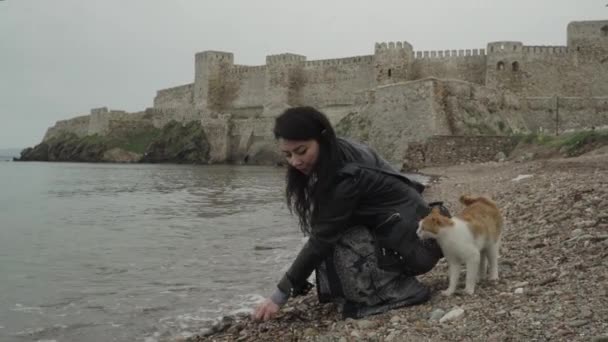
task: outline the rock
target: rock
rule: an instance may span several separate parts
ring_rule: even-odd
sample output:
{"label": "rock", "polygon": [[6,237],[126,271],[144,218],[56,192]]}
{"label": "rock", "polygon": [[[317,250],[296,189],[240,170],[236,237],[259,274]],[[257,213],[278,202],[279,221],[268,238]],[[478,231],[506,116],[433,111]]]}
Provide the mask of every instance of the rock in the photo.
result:
{"label": "rock", "polygon": [[358,330],[353,330],[350,334],[350,336],[357,338],[361,338],[361,335]]}
{"label": "rock", "polygon": [[514,288],[519,288],[524,287],[528,285],[529,285],[529,283],[525,281],[521,281],[523,282],[519,282],[513,285]]}
{"label": "rock", "polygon": [[397,335],[398,335],[397,331],[394,331],[390,333],[389,334],[385,339],[384,341],[389,342],[396,341]]}
{"label": "rock", "polygon": [[459,308],[458,307],[453,309],[443,316],[438,322],[442,323],[455,320],[463,316],[465,311],[461,308]]}
{"label": "rock", "polygon": [[529,178],[533,177],[534,176],[529,174],[525,174],[523,175],[519,175],[515,178],[512,179],[512,181],[518,182],[518,181]]}
{"label": "rock", "polygon": [[373,321],[367,320],[359,320],[355,323],[359,329],[369,329],[373,328],[377,326],[377,323]]}
{"label": "rock", "polygon": [[592,337],[591,342],[608,342],[608,335],[605,335],[601,336],[596,336]]}
{"label": "rock", "polygon": [[590,322],[586,320],[576,320],[567,323],[568,325],[569,326],[574,328],[583,326],[588,324]]}
{"label": "rock", "polygon": [[587,319],[592,317],[593,316],[593,312],[587,308],[582,308],[580,312],[580,317],[585,318]]}
{"label": "rock", "polygon": [[524,313],[520,310],[513,310],[509,312],[510,315],[514,317],[520,317],[524,315]]}
{"label": "rock", "polygon": [[506,158],[506,156],[504,152],[500,151],[495,156],[494,160],[500,162],[504,162]]}
{"label": "rock", "polygon": [[200,335],[204,337],[212,335],[214,332],[214,330],[210,328],[203,328],[199,333]]}
{"label": "rock", "polygon": [[429,318],[430,321],[437,321],[441,319],[445,314],[445,311],[439,308],[434,310],[433,310],[430,315]]}
{"label": "rock", "polygon": [[316,329],[312,328],[306,328],[304,331],[304,336],[314,336],[318,335],[318,331]]}
{"label": "rock", "polygon": [[593,220],[582,220],[584,221],[579,221],[574,224],[574,226],[580,229],[581,228],[589,228],[594,227],[597,223],[597,221]]}
{"label": "rock", "polygon": [[142,155],[137,153],[124,150],[120,148],[113,148],[104,152],[102,157],[102,161],[108,162],[125,163],[133,163],[137,162],[141,159]]}
{"label": "rock", "polygon": [[346,336],[345,338],[344,336],[340,338],[339,341],[340,342],[347,342]]}
{"label": "rock", "polygon": [[147,163],[161,163],[166,162],[173,163],[206,164],[209,159],[210,146],[202,126],[199,121],[193,121],[184,125],[176,121],[172,121],[163,127],[162,131],[158,137],[151,143],[147,147],[141,161]]}
{"label": "rock", "polygon": [[582,229],[579,228],[572,230],[570,235],[573,237],[576,237],[581,235],[585,232]]}
{"label": "rock", "polygon": [[401,321],[401,317],[397,316],[393,316],[390,320],[391,323],[397,323]]}
{"label": "rock", "polygon": [[516,288],[514,292],[516,294],[522,294],[524,293],[524,289],[520,287],[518,288]]}

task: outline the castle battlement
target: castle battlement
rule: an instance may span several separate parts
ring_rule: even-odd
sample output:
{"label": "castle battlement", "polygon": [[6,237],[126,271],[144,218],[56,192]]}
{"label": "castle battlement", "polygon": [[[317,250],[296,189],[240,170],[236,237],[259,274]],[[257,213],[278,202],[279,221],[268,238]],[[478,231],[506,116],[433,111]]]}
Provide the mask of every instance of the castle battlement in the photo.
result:
{"label": "castle battlement", "polygon": [[396,42],[379,42],[375,43],[375,52],[380,52],[390,50],[403,49],[407,49],[412,50],[412,45],[406,41],[398,41]]}
{"label": "castle battlement", "polygon": [[302,62],[306,61],[306,56],[299,55],[290,53],[284,53],[280,54],[270,55],[266,56],[266,64],[290,63],[297,62]]}
{"label": "castle battlement", "polygon": [[357,104],[357,95],[386,85],[414,81],[430,77],[441,79],[459,80],[528,97],[537,96],[599,96],[608,94],[608,71],[603,64],[608,52],[608,21],[575,22],[568,25],[566,35],[568,44],[543,46],[527,45],[520,41],[499,40],[488,42],[484,48],[452,49],[416,51],[408,41],[396,41],[374,42],[372,54],[315,60],[307,60],[306,56],[293,53],[270,54],[265,57],[265,65],[234,65],[234,55],[229,52],[211,50],[197,53],[195,61],[195,78],[193,84],[160,90],[155,100],[155,108],[173,108],[192,106],[202,112],[231,113],[240,118],[261,117],[271,116],[282,109],[297,104],[305,104],[325,108],[334,108],[329,112],[336,117],[342,115],[341,111]]}
{"label": "castle battlement", "polygon": [[317,60],[307,61],[303,64],[307,67],[324,66],[336,65],[351,64],[370,64],[373,62],[373,58],[372,54],[367,56],[363,56],[343,58],[329,59]]}
{"label": "castle battlement", "polygon": [[466,57],[473,56],[486,56],[485,49],[461,49],[459,50],[447,50],[425,51],[415,51],[415,59],[442,58]]}
{"label": "castle battlement", "polygon": [[261,73],[265,72],[267,68],[266,65],[256,66],[239,65],[235,65],[227,72],[230,74],[244,74],[257,73]]}
{"label": "castle battlement", "polygon": [[566,54],[570,53],[570,49],[568,47],[564,46],[523,46],[522,50],[526,53],[543,54]]}
{"label": "castle battlement", "polygon": [[195,54],[195,58],[198,59],[203,59],[211,61],[215,60],[216,61],[233,61],[234,57],[233,53],[220,51],[207,50],[207,51],[200,52]]}

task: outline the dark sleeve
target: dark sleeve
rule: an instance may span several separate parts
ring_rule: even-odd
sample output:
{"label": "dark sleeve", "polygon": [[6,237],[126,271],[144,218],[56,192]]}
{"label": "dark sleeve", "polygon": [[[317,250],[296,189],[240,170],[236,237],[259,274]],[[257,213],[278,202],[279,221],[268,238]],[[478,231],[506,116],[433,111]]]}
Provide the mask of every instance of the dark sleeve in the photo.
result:
{"label": "dark sleeve", "polygon": [[308,284],[306,280],[310,275],[332,251],[334,245],[340,238],[347,228],[351,217],[359,201],[358,177],[348,176],[341,179],[335,187],[319,205],[316,217],[312,224],[311,235],[291,266],[277,286],[282,292],[292,295],[298,295],[304,293]]}

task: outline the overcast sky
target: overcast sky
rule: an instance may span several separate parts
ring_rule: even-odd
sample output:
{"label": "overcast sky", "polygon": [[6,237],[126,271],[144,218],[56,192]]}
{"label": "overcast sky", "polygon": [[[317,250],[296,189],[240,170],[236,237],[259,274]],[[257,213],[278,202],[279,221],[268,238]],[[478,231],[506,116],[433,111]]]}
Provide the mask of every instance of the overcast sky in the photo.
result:
{"label": "overcast sky", "polygon": [[91,108],[104,106],[130,111],[139,111],[151,106],[156,90],[193,82],[193,56],[197,51],[218,50],[233,52],[237,64],[264,65],[265,55],[288,52],[306,55],[309,60],[373,54],[374,42],[407,40],[418,50],[485,48],[487,42],[499,40],[518,40],[530,45],[566,45],[566,25],[571,21],[608,19],[608,0],[370,0],[310,0],[304,1],[270,0],[0,0],[0,148],[21,148],[39,143],[47,128],[57,121],[88,113]]}

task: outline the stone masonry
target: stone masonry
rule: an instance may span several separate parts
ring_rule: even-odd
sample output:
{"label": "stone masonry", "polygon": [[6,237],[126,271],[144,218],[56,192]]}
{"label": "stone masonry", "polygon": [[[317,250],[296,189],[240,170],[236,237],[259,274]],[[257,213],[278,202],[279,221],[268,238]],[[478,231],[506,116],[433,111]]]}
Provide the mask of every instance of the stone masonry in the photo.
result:
{"label": "stone masonry", "polygon": [[[265,65],[251,66],[235,64],[232,52],[204,51],[194,55],[194,83],[157,91],[153,107],[134,115],[105,109],[95,110],[88,116],[59,122],[47,132],[45,139],[63,130],[69,130],[80,134],[107,134],[110,120],[127,120],[126,116],[133,115],[161,127],[171,119],[183,122],[200,120],[211,142],[212,162],[227,162],[264,161],[255,158],[257,153],[270,154],[272,118],[289,106],[310,105],[319,108],[336,124],[346,117],[361,122],[368,120],[373,127],[366,140],[382,150],[391,151],[391,159],[399,160],[410,142],[419,141],[434,135],[457,134],[507,134],[517,131],[559,132],[608,125],[608,20],[572,22],[567,26],[567,46],[531,46],[512,41],[489,42],[484,48],[455,50],[418,51],[408,42],[375,43],[373,54],[343,58],[308,61],[305,56],[289,53],[267,56]],[[356,132],[343,131],[356,136]],[[400,119],[404,123],[394,125]]]}

